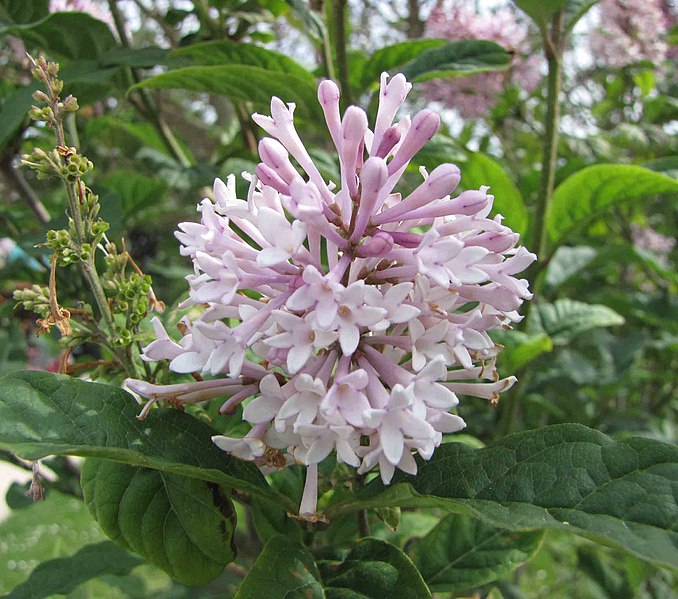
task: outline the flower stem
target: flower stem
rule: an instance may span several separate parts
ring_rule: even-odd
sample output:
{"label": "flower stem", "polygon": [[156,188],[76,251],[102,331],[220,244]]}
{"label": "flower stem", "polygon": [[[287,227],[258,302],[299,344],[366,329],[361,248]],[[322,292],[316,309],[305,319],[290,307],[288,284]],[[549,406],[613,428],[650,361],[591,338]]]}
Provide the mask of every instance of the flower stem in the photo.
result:
{"label": "flower stem", "polygon": [[349,79],[349,71],[347,53],[346,47],[347,43],[346,35],[347,5],[347,0],[334,0],[332,4],[333,10],[333,18],[335,29],[335,51],[339,82],[341,89],[341,98],[342,106],[344,110],[353,103]]}
{"label": "flower stem", "polygon": [[[527,275],[534,292],[537,284],[537,276],[546,264],[546,216],[553,192],[557,165],[558,139],[558,128],[560,116],[560,97],[562,81],[562,60],[565,38],[563,27],[563,12],[561,8],[552,19],[550,31],[545,26],[542,31],[544,50],[548,66],[547,93],[547,109],[544,126],[544,142],[541,177],[538,200],[536,210],[531,246],[540,258],[528,271]],[[498,416],[498,435],[503,436],[511,433],[519,416],[522,393],[530,374],[524,369],[519,374],[521,379],[525,375],[522,385],[514,387],[502,401]],[[526,306],[524,323],[528,322],[533,301]]]}
{"label": "flower stem", "polygon": [[559,10],[553,18],[550,34],[545,28],[543,33],[545,54],[548,65],[547,96],[547,110],[544,131],[544,145],[539,195],[536,209],[532,249],[540,256],[545,255],[546,244],[545,225],[546,214],[552,197],[554,186],[557,163],[558,139],[558,127],[560,116],[560,97],[562,81],[562,60],[564,35],[563,30],[563,11]]}

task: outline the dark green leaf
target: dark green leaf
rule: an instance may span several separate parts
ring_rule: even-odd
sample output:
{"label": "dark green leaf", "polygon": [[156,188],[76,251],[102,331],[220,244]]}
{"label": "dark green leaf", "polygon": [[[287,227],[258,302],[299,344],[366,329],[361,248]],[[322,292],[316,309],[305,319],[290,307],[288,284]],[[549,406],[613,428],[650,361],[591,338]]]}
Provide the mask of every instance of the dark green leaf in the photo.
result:
{"label": "dark green leaf", "polygon": [[612,309],[604,305],[596,304],[590,304],[562,297],[551,304],[536,304],[536,310],[538,318],[534,326],[535,333],[541,330],[550,336],[555,345],[566,345],[579,334],[592,329],[613,326],[618,326],[624,323],[624,318]]}
{"label": "dark green leaf", "polygon": [[51,13],[40,21],[24,25],[14,25],[1,30],[0,33],[14,35],[21,38],[29,48],[36,47],[56,58],[76,59],[80,58],[90,60],[99,59],[109,50],[116,46],[116,42],[111,31],[107,25],[85,13],[73,12]]}
{"label": "dark green leaf", "polygon": [[473,451],[463,444],[449,443],[440,446],[430,461],[421,463],[416,477],[398,475],[394,485],[387,489],[378,481],[369,484],[359,497],[327,509],[328,518],[345,511],[386,505],[413,506],[441,506],[454,512],[476,517],[495,527],[518,531],[551,528],[563,529],[621,548],[642,559],[678,568],[678,448],[646,438],[632,438],[625,441],[614,441],[600,432],[575,424],[565,424],[509,435],[490,447]]}
{"label": "dark green leaf", "polygon": [[302,27],[315,42],[322,44],[327,34],[323,19],[315,13],[310,7],[308,2],[304,0],[286,0],[290,7],[293,16],[301,23]]}
{"label": "dark green leaf", "polygon": [[678,156],[667,156],[659,158],[643,163],[643,167],[653,171],[662,173],[674,179],[678,179]]}
{"label": "dark green leaf", "polygon": [[560,9],[564,7],[568,0],[514,0],[515,4],[534,20],[538,25],[543,26],[550,21],[550,20]]}
{"label": "dark green leaf", "polygon": [[128,66],[132,68],[150,68],[160,64],[164,64],[168,55],[168,51],[159,47],[132,48],[116,47],[105,53],[101,58],[101,64],[107,66]]}
{"label": "dark green leaf", "polygon": [[524,236],[528,225],[528,212],[520,192],[508,174],[498,162],[485,154],[479,152],[470,154],[462,169],[462,177],[461,184],[464,189],[477,189],[483,185],[491,186],[489,192],[494,195],[494,208],[492,212],[502,214],[505,218],[505,224]]}
{"label": "dark green leaf", "polygon": [[543,537],[543,532],[516,533],[510,530],[494,528],[478,520],[455,514],[446,517],[431,531],[424,537],[412,545],[408,552],[413,562],[432,591],[458,592],[478,587],[504,576],[532,557],[539,548]]}
{"label": "dark green leaf", "polygon": [[672,198],[678,197],[678,182],[666,176],[638,166],[630,165],[613,165],[606,164],[591,166],[581,170],[569,177],[555,189],[546,217],[546,226],[552,246],[559,245],[575,230],[601,214],[607,208],[630,201],[639,201],[662,194],[671,194]]}
{"label": "dark green leaf", "polygon": [[173,409],[153,409],[145,421],[136,420],[140,408],[129,394],[116,387],[86,382],[59,375],[36,371],[14,373],[3,378],[0,390],[0,446],[28,459],[36,459],[49,455],[75,455],[113,460],[213,482],[229,487],[237,487],[257,495],[273,498],[286,508],[293,510],[295,505],[284,496],[279,496],[269,488],[263,476],[253,464],[236,459],[218,449],[209,439],[217,432],[198,419]]}
{"label": "dark green leaf", "polygon": [[194,44],[174,50],[170,54],[171,59],[182,59],[190,65],[195,66],[222,66],[230,64],[255,66],[265,70],[280,72],[295,75],[301,79],[305,79],[314,85],[314,78],[306,69],[294,60],[282,54],[261,47],[254,44],[226,41],[213,41]]}
{"label": "dark green leaf", "polygon": [[140,558],[130,554],[110,541],[104,541],[97,544],[86,545],[70,557],[57,558],[39,564],[26,581],[14,589],[6,598],[11,599],[42,599],[58,594],[67,594],[86,581],[108,574],[119,575],[124,575],[143,562]]}
{"label": "dark green leaf", "polygon": [[307,79],[291,74],[267,70],[260,67],[233,64],[235,65],[185,67],[149,78],[130,88],[133,90],[141,87],[154,88],[184,89],[190,91],[220,94],[235,100],[250,102],[259,108],[268,109],[272,96],[277,96],[285,102],[296,102],[299,113],[307,117],[319,112],[315,85]]}
{"label": "dark green leaf", "polygon": [[322,571],[326,587],[326,595],[328,599],[357,599],[366,597],[384,599],[425,599],[431,597],[430,592],[420,574],[405,553],[395,546],[385,541],[374,538],[365,538],[355,545],[344,561],[335,565],[326,564]]}
{"label": "dark green leaf", "polygon": [[33,0],[29,1],[23,0],[3,0],[0,3],[0,26],[5,26],[13,24],[22,24],[31,23],[44,17],[49,11],[49,0]]}
{"label": "dark green leaf", "polygon": [[405,41],[389,46],[380,49],[373,54],[364,67],[362,82],[362,89],[366,88],[374,82],[378,81],[382,73],[392,71],[412,61],[420,55],[423,51],[444,46],[448,41],[440,39],[419,39]]}
{"label": "dark green leaf", "polygon": [[149,206],[159,205],[166,195],[167,189],[163,181],[143,175],[134,171],[121,170],[111,172],[101,181],[101,185],[117,195],[120,200],[123,220]]}
{"label": "dark green leaf", "polygon": [[174,579],[184,584],[195,585],[206,584],[220,575],[225,565],[235,558],[235,550],[232,540],[235,524],[234,506],[228,498],[222,495],[217,485],[196,479],[145,468],[140,468],[115,462],[90,459],[84,463],[81,476],[82,486],[86,504],[106,535],[125,547],[141,555],[164,570]]}
{"label": "dark green leaf", "polygon": [[566,0],[564,11],[564,20],[566,33],[567,32],[571,31],[579,20],[600,0]]}
{"label": "dark green leaf", "polygon": [[319,581],[320,577],[315,562],[304,546],[281,536],[275,536],[267,543],[235,595],[234,599],[323,599],[325,594]]}
{"label": "dark green leaf", "polygon": [[409,81],[422,81],[439,77],[454,76],[461,76],[490,71],[506,70],[510,65],[510,54],[503,48],[496,43],[485,40],[456,40],[439,47],[431,48],[420,53],[417,58],[403,68],[403,72]]}
{"label": "dark green leaf", "polygon": [[16,89],[5,98],[0,109],[0,148],[9,142],[18,131],[27,118],[27,112],[35,102],[32,95],[36,88],[28,86]]}

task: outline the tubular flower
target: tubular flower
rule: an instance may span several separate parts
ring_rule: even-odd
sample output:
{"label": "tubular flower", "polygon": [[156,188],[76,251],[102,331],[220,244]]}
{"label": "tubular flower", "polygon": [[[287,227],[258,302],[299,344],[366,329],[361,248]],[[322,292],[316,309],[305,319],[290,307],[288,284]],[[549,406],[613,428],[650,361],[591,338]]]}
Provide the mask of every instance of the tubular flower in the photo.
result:
{"label": "tubular flower", "polygon": [[[267,467],[296,462],[307,466],[307,482],[299,515],[312,520],[316,516],[317,464],[334,451],[338,460],[366,473],[378,464],[383,481],[389,483],[396,469],[416,473],[415,453],[428,460],[444,434],[461,430],[466,423],[451,411],[462,394],[492,400],[516,381],[514,377],[500,379],[493,366],[498,350],[487,331],[519,320],[518,307],[530,296],[526,281],[514,277],[534,261],[535,255],[515,246],[518,236],[501,223],[501,216],[489,219],[493,198],[485,187],[450,197],[460,181],[460,169],[449,163],[435,168],[404,198],[395,188],[412,158],[437,131],[440,117],[428,110],[393,121],[411,86],[400,73],[390,80],[383,74],[375,128],[368,128],[366,113],[353,105],[340,117],[338,87],[331,81],[322,81],[317,92],[339,159],[342,177],[339,186],[325,181],[298,135],[293,122],[294,105],[272,98],[270,116],[255,114],[252,118],[271,136],[259,142],[260,163],[252,175],[247,199],[237,199],[234,176],[214,184],[214,201],[206,199],[198,206],[202,223],[182,223],[176,235],[195,265],[185,306],[206,305],[204,313],[194,321],[183,321],[184,336],[178,343],[171,340],[158,321],[154,324],[157,339],[145,348],[146,360],[168,359],[172,370],[185,373],[197,371],[226,378],[162,387],[128,379],[126,386],[153,401],[167,397],[182,403],[226,396],[221,412],[229,412],[244,401],[243,418],[253,426],[245,438],[213,437],[214,442],[227,452]],[[304,175],[293,166],[291,158],[302,167]]]}

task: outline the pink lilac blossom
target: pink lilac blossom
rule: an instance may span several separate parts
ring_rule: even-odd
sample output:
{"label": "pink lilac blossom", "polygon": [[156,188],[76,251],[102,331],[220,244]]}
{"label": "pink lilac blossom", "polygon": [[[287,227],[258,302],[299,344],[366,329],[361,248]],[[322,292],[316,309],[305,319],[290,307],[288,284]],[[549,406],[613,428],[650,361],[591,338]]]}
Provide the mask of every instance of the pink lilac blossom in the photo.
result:
{"label": "pink lilac blossom", "polygon": [[[438,130],[440,117],[429,109],[393,122],[411,87],[401,73],[390,79],[383,73],[375,127],[370,130],[365,111],[352,105],[340,116],[338,87],[330,80],[319,84],[318,98],[339,157],[342,177],[338,184],[324,180],[297,133],[293,120],[294,106],[273,97],[270,116],[255,114],[252,119],[270,135],[259,143],[260,162],[254,174],[243,173],[250,185],[246,199],[237,198],[234,175],[214,183],[214,200],[204,199],[198,206],[202,222],[181,223],[177,234],[183,255],[190,256],[194,265],[186,307],[204,305],[207,309],[196,320],[183,319],[184,336],[176,343],[155,319],[156,339],[144,349],[144,360],[170,360],[170,370],[181,373],[199,372],[224,378],[164,386],[128,379],[127,388],[149,399],[141,417],[161,398],[188,404],[225,396],[222,413],[229,413],[243,403],[243,418],[253,426],[244,438],[215,436],[212,441],[225,451],[266,468],[294,462],[308,466],[300,517],[316,519],[317,465],[331,453],[363,474],[379,464],[382,480],[388,484],[397,468],[413,475],[418,468],[413,454],[429,459],[445,434],[461,430],[466,423],[452,412],[462,394],[494,401],[515,382],[515,377],[501,379],[493,366],[499,349],[487,332],[520,320],[517,310],[530,295],[526,281],[514,278],[537,258],[516,244],[519,236],[501,223],[502,217],[489,218],[494,198],[485,186],[450,198],[460,180],[460,170],[450,163],[439,166],[429,173],[421,169],[422,183],[403,198],[396,187],[411,159]],[[292,158],[302,167],[305,177],[292,165]]]}
{"label": "pink lilac blossom", "polygon": [[598,5],[600,24],[591,34],[590,42],[593,55],[603,65],[614,68],[618,68],[645,60],[658,64],[667,57],[668,45],[666,40],[668,24],[662,0],[601,0]]}
{"label": "pink lilac blossom", "polygon": [[469,2],[439,2],[432,11],[426,25],[425,37],[459,40],[481,39],[493,41],[514,53],[512,65],[508,71],[481,73],[465,77],[437,79],[426,83],[424,87],[426,97],[430,100],[441,102],[446,106],[457,110],[465,118],[478,118],[488,114],[507,85],[513,84],[528,92],[534,91],[541,79],[540,58],[532,53],[527,37],[528,31],[527,25],[519,21],[516,10],[508,7],[498,9],[490,14],[477,14]]}
{"label": "pink lilac blossom", "polygon": [[49,5],[49,13],[62,12],[81,12],[86,13],[95,18],[113,27],[114,23],[106,2],[94,0],[50,0]]}

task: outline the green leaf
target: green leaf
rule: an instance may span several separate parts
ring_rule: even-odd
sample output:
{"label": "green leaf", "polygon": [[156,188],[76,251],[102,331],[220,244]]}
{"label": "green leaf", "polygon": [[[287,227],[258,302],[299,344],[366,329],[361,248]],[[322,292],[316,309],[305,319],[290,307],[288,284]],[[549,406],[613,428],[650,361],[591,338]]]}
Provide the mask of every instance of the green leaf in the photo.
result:
{"label": "green leaf", "polygon": [[320,576],[313,558],[302,544],[289,540],[285,537],[280,535],[274,537],[267,542],[252,568],[238,589],[234,599],[314,599],[323,599],[325,594],[319,581]]}
{"label": "green leaf", "polygon": [[326,588],[327,599],[359,599],[364,597],[386,599],[424,599],[432,597],[421,575],[406,554],[395,546],[385,541],[374,538],[365,538],[355,545],[344,561],[335,565],[325,564],[322,570]]}
{"label": "green leaf", "polygon": [[578,335],[586,331],[597,328],[613,326],[618,326],[624,323],[624,318],[619,314],[607,306],[598,304],[590,304],[562,297],[551,304],[538,304],[534,306],[538,319],[534,326],[535,331],[542,330],[551,337],[554,345],[565,345],[572,341]]}
{"label": "green leaf", "polygon": [[429,462],[420,462],[419,473],[414,477],[398,474],[392,486],[386,490],[379,480],[368,484],[359,496],[334,505],[325,512],[331,518],[346,511],[390,505],[405,507],[435,506],[478,518],[492,526],[518,531],[554,528],[562,529],[622,548],[641,559],[678,568],[678,448],[646,438],[633,438],[617,442],[599,432],[576,424],[563,424],[510,435],[490,447],[474,451],[463,444],[445,443],[438,448]]}
{"label": "green leaf", "polygon": [[543,532],[516,533],[509,530],[492,527],[480,521],[464,516],[453,514],[446,517],[424,537],[413,544],[408,552],[413,562],[432,591],[441,592],[457,592],[475,588],[493,581],[508,574],[535,554],[542,542]]}
{"label": "green leaf", "polygon": [[591,166],[581,170],[569,177],[556,188],[546,215],[546,226],[552,247],[560,245],[571,233],[610,207],[630,201],[637,201],[663,194],[678,195],[678,182],[662,174],[635,165],[614,165],[605,164]]}
{"label": "green leaf", "polygon": [[597,250],[588,246],[579,246],[573,247],[561,246],[556,251],[550,261],[547,268],[544,283],[551,289],[556,289],[564,283],[584,270],[597,256]]}
{"label": "green leaf", "polygon": [[272,96],[277,96],[285,102],[295,102],[302,116],[307,117],[319,114],[315,84],[307,79],[293,74],[267,70],[256,66],[234,64],[219,66],[198,66],[181,68],[154,76],[141,82],[129,89],[147,88],[182,89],[197,92],[220,94],[235,100],[250,102],[259,108],[268,109]]}
{"label": "green leaf", "polygon": [[15,372],[1,379],[0,394],[0,446],[28,459],[37,459],[49,455],[73,455],[113,460],[213,482],[228,487],[236,487],[275,501],[290,511],[296,509],[292,501],[270,489],[257,467],[222,452],[210,440],[217,432],[198,419],[173,409],[153,409],[145,421],[136,420],[140,407],[129,394],[116,387],[87,382],[45,372]]}
{"label": "green leaf", "polygon": [[173,59],[182,59],[193,66],[221,66],[229,64],[236,64],[258,67],[262,69],[295,75],[301,79],[305,79],[314,85],[314,79],[311,73],[296,61],[282,54],[249,43],[225,41],[211,41],[191,45],[173,50],[169,56]]}
{"label": "green leaf", "polygon": [[656,172],[662,173],[674,179],[678,179],[678,156],[672,155],[658,158],[645,162],[642,166]]}
{"label": "green leaf", "polygon": [[0,148],[4,146],[13,138],[27,118],[27,112],[35,102],[32,95],[35,90],[32,86],[18,87],[5,98],[0,109]]}
{"label": "green leaf", "polygon": [[233,533],[235,528],[235,512],[232,502],[220,493],[217,485],[179,475],[107,461],[90,459],[84,463],[81,474],[81,482],[86,504],[106,535],[123,546],[137,553],[164,570],[174,579],[183,584],[195,585],[206,584],[220,575],[225,565],[234,559]]}
{"label": "green leaf", "polygon": [[157,205],[163,201],[167,191],[165,183],[161,180],[143,175],[134,171],[120,170],[109,173],[101,182],[102,186],[118,196],[122,210],[123,221],[147,207]]}
{"label": "green leaf", "polygon": [[419,39],[405,41],[389,46],[382,48],[375,52],[365,65],[363,70],[362,85],[361,89],[366,89],[374,82],[378,81],[382,73],[392,71],[416,59],[423,51],[444,46],[448,41],[440,39]]}
{"label": "green leaf", "polygon": [[528,222],[528,212],[521,194],[509,175],[498,162],[485,154],[479,152],[470,154],[468,159],[463,167],[461,184],[464,189],[477,189],[483,185],[490,186],[490,193],[494,195],[494,213],[501,213],[505,218],[505,224],[524,236],[527,230]]}
{"label": "green leaf", "polygon": [[499,355],[498,360],[498,370],[505,376],[516,374],[521,369],[544,353],[552,351],[553,347],[553,343],[551,339],[548,335],[541,333],[542,334],[529,335],[521,331],[509,330],[511,331],[502,331],[501,329],[494,332],[492,336],[495,341],[505,346]]}
{"label": "green leaf", "polygon": [[599,0],[566,0],[564,11],[565,32],[570,32],[576,24]]}
{"label": "green leaf", "polygon": [[0,34],[10,34],[21,38],[29,48],[35,47],[59,59],[76,59],[80,58],[90,60],[99,59],[108,51],[117,45],[112,33],[107,25],[85,13],[73,12],[51,13],[40,21],[22,25],[13,25],[0,30]]}
{"label": "green leaf", "polygon": [[9,599],[41,599],[50,597],[56,594],[67,594],[85,582],[106,575],[124,575],[143,562],[140,558],[130,554],[110,541],[104,541],[99,543],[86,545],[70,557],[52,559],[38,565],[26,581],[17,587],[5,597]]}
{"label": "green leaf", "polygon": [[568,0],[514,0],[515,4],[536,22],[539,26],[544,26],[559,10],[565,6]]}
{"label": "green leaf", "polygon": [[510,54],[503,48],[496,43],[485,40],[456,40],[442,46],[428,49],[420,53],[416,59],[403,68],[403,73],[409,81],[423,81],[440,77],[469,75],[483,72],[505,70],[510,66]]}
{"label": "green leaf", "polygon": [[[327,34],[326,28],[322,18],[315,13],[310,7],[308,2],[304,0],[285,0],[291,9],[291,14],[287,17],[293,22],[298,20],[303,30],[317,43],[322,44]],[[291,19],[289,17],[296,17]]]}
{"label": "green leaf", "polygon": [[132,68],[150,68],[166,62],[168,51],[164,49],[156,47],[135,48],[115,47],[104,54],[101,58],[101,64],[107,66],[128,66]]}
{"label": "green leaf", "polygon": [[25,0],[3,0],[0,3],[0,25],[3,26],[14,24],[22,24],[34,22],[44,17],[49,11],[49,0],[32,0],[28,2]]}

